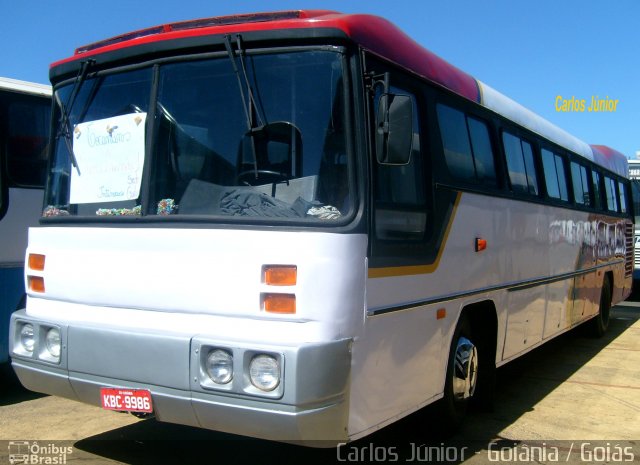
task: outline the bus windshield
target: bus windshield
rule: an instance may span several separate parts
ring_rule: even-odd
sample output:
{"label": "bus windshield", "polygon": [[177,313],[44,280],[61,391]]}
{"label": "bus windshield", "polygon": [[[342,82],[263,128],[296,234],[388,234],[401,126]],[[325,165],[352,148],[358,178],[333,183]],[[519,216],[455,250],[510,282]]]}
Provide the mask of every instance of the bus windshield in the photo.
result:
{"label": "bus windshield", "polygon": [[353,202],[349,187],[344,96],[344,56],[335,49],[308,49],[279,52],[239,53],[228,46],[228,53],[200,59],[168,61],[134,68],[89,74],[58,87],[54,93],[60,128],[54,133],[54,149],[43,215],[48,217],[87,216],[185,217],[191,215],[214,218],[268,221],[306,221],[335,224],[346,217]]}

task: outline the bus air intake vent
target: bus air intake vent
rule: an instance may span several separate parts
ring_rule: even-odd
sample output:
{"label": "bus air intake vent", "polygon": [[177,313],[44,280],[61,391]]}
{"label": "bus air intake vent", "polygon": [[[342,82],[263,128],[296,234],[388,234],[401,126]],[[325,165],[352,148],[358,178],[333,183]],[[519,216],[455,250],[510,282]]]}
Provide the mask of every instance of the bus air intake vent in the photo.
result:
{"label": "bus air intake vent", "polygon": [[166,24],[136,31],[93,43],[80,47],[75,50],[76,55],[81,54],[104,47],[139,38],[176,31],[182,31],[201,28],[263,22],[302,19],[306,19],[333,13],[336,12],[325,10],[292,10],[286,11],[244,14],[225,16],[206,18]]}
{"label": "bus air intake vent", "polygon": [[303,17],[302,11],[287,11],[268,13],[263,13],[247,14],[209,18],[194,20],[171,24],[171,29],[176,31],[207,27],[230,25],[237,24],[274,21],[279,20],[283,20],[298,19]]}

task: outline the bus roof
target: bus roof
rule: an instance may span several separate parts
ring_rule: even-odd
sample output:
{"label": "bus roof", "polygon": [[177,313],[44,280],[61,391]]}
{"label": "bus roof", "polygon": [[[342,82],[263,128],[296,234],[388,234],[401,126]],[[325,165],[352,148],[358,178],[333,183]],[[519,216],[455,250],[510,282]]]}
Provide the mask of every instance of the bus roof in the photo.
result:
{"label": "bus roof", "polygon": [[[310,30],[310,37],[322,37],[323,32],[328,35],[328,31],[338,31],[342,36],[350,39],[365,49],[397,64],[467,99],[477,103],[515,122],[561,146],[628,178],[628,171],[625,155],[604,146],[591,146],[553,124],[449,63],[423,47],[386,19],[376,16],[364,14],[347,14],[326,10],[294,10],[267,13],[260,13],[215,17],[165,24],[128,33],[77,48],[73,56],[53,64],[52,69],[64,64],[83,61],[84,57],[96,57],[102,54],[120,51],[127,48],[160,44],[165,41],[186,39],[205,36],[243,33]],[[311,31],[318,31],[314,36]]]}
{"label": "bus roof", "polygon": [[46,85],[2,77],[0,77],[0,90],[31,94],[37,94],[50,97],[52,93],[50,85]]}

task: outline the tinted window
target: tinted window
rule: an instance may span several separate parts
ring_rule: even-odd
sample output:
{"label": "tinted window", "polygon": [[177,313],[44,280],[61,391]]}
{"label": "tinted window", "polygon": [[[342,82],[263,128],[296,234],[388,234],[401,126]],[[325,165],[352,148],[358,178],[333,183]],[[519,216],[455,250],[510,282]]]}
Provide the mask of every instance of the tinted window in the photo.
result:
{"label": "tinted window", "polygon": [[608,210],[614,212],[618,211],[618,202],[616,190],[616,185],[614,180],[607,176],[604,177],[605,183],[606,204]]}
{"label": "tinted window", "polygon": [[565,171],[564,164],[562,157],[558,155],[555,155],[555,161],[558,179],[558,182],[560,190],[560,198],[565,201],[568,201],[569,197],[568,196],[568,190]]}
{"label": "tinted window", "polygon": [[601,177],[598,172],[592,171],[592,183],[594,194],[594,207],[598,209],[602,209],[602,196],[601,181]]}
{"label": "tinted window", "polygon": [[507,133],[503,133],[503,141],[507,162],[507,166],[512,189],[514,192],[538,195],[538,186],[533,153],[530,144],[513,135]]}
{"label": "tinted window", "polygon": [[493,153],[487,127],[485,123],[477,119],[465,116],[464,113],[444,105],[437,105],[438,119],[446,163],[450,173],[455,178],[466,181],[474,181],[496,185],[496,180]]}
{"label": "tinted window", "polygon": [[618,183],[619,190],[620,206],[620,210],[623,214],[627,212],[627,204],[625,192],[625,185],[621,182]]}
{"label": "tinted window", "polygon": [[571,162],[571,170],[573,190],[575,202],[580,205],[584,205],[589,206],[591,203],[588,179],[587,178],[587,168],[575,162]]}
{"label": "tinted window", "polygon": [[51,100],[47,97],[41,97],[22,95],[15,95],[9,103],[7,109],[7,136],[6,143],[7,165],[7,174],[10,184],[18,186],[43,188],[44,183],[48,150],[48,138],[49,132]]}
{"label": "tinted window", "polygon": [[568,201],[568,193],[564,166],[562,157],[547,150],[543,149],[541,152],[546,186],[549,197],[566,201]]}
{"label": "tinted window", "polygon": [[537,195],[538,193],[538,187],[532,148],[530,144],[525,141],[522,141],[522,148],[524,161],[526,169],[527,180],[529,192],[530,194]]}
{"label": "tinted window", "polygon": [[467,120],[471,139],[476,172],[476,177],[481,181],[493,185],[497,185],[494,161],[494,156],[487,126],[483,121],[468,117]]}
{"label": "tinted window", "polygon": [[471,153],[471,148],[464,114],[463,113],[443,105],[438,105],[437,108],[439,125],[443,144],[445,159],[450,172],[455,178],[467,180],[471,180],[475,178],[475,170]]}
{"label": "tinted window", "polygon": [[583,187],[584,193],[584,197],[585,205],[586,205],[590,206],[592,202],[591,201],[591,200],[588,177],[588,172],[586,168],[582,166],[581,167],[580,171],[581,175],[581,180]]}

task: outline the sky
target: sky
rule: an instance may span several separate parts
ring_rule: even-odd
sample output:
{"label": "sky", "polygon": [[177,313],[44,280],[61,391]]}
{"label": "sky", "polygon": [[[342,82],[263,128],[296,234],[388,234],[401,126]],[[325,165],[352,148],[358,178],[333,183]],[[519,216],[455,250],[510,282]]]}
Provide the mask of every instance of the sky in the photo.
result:
{"label": "sky", "polygon": [[[424,47],[589,144],[609,145],[633,159],[640,148],[640,0],[483,0],[393,0],[389,1],[333,0],[238,0],[222,2],[218,0],[111,0],[107,2],[71,0],[0,0],[3,13],[0,17],[0,76],[47,84],[50,63],[71,56],[76,47],[124,33],[164,23],[239,13],[296,9],[328,9],[349,13],[366,13],[386,17]],[[593,98],[610,100],[611,112],[587,112]],[[584,100],[584,107],[575,104]]]}

